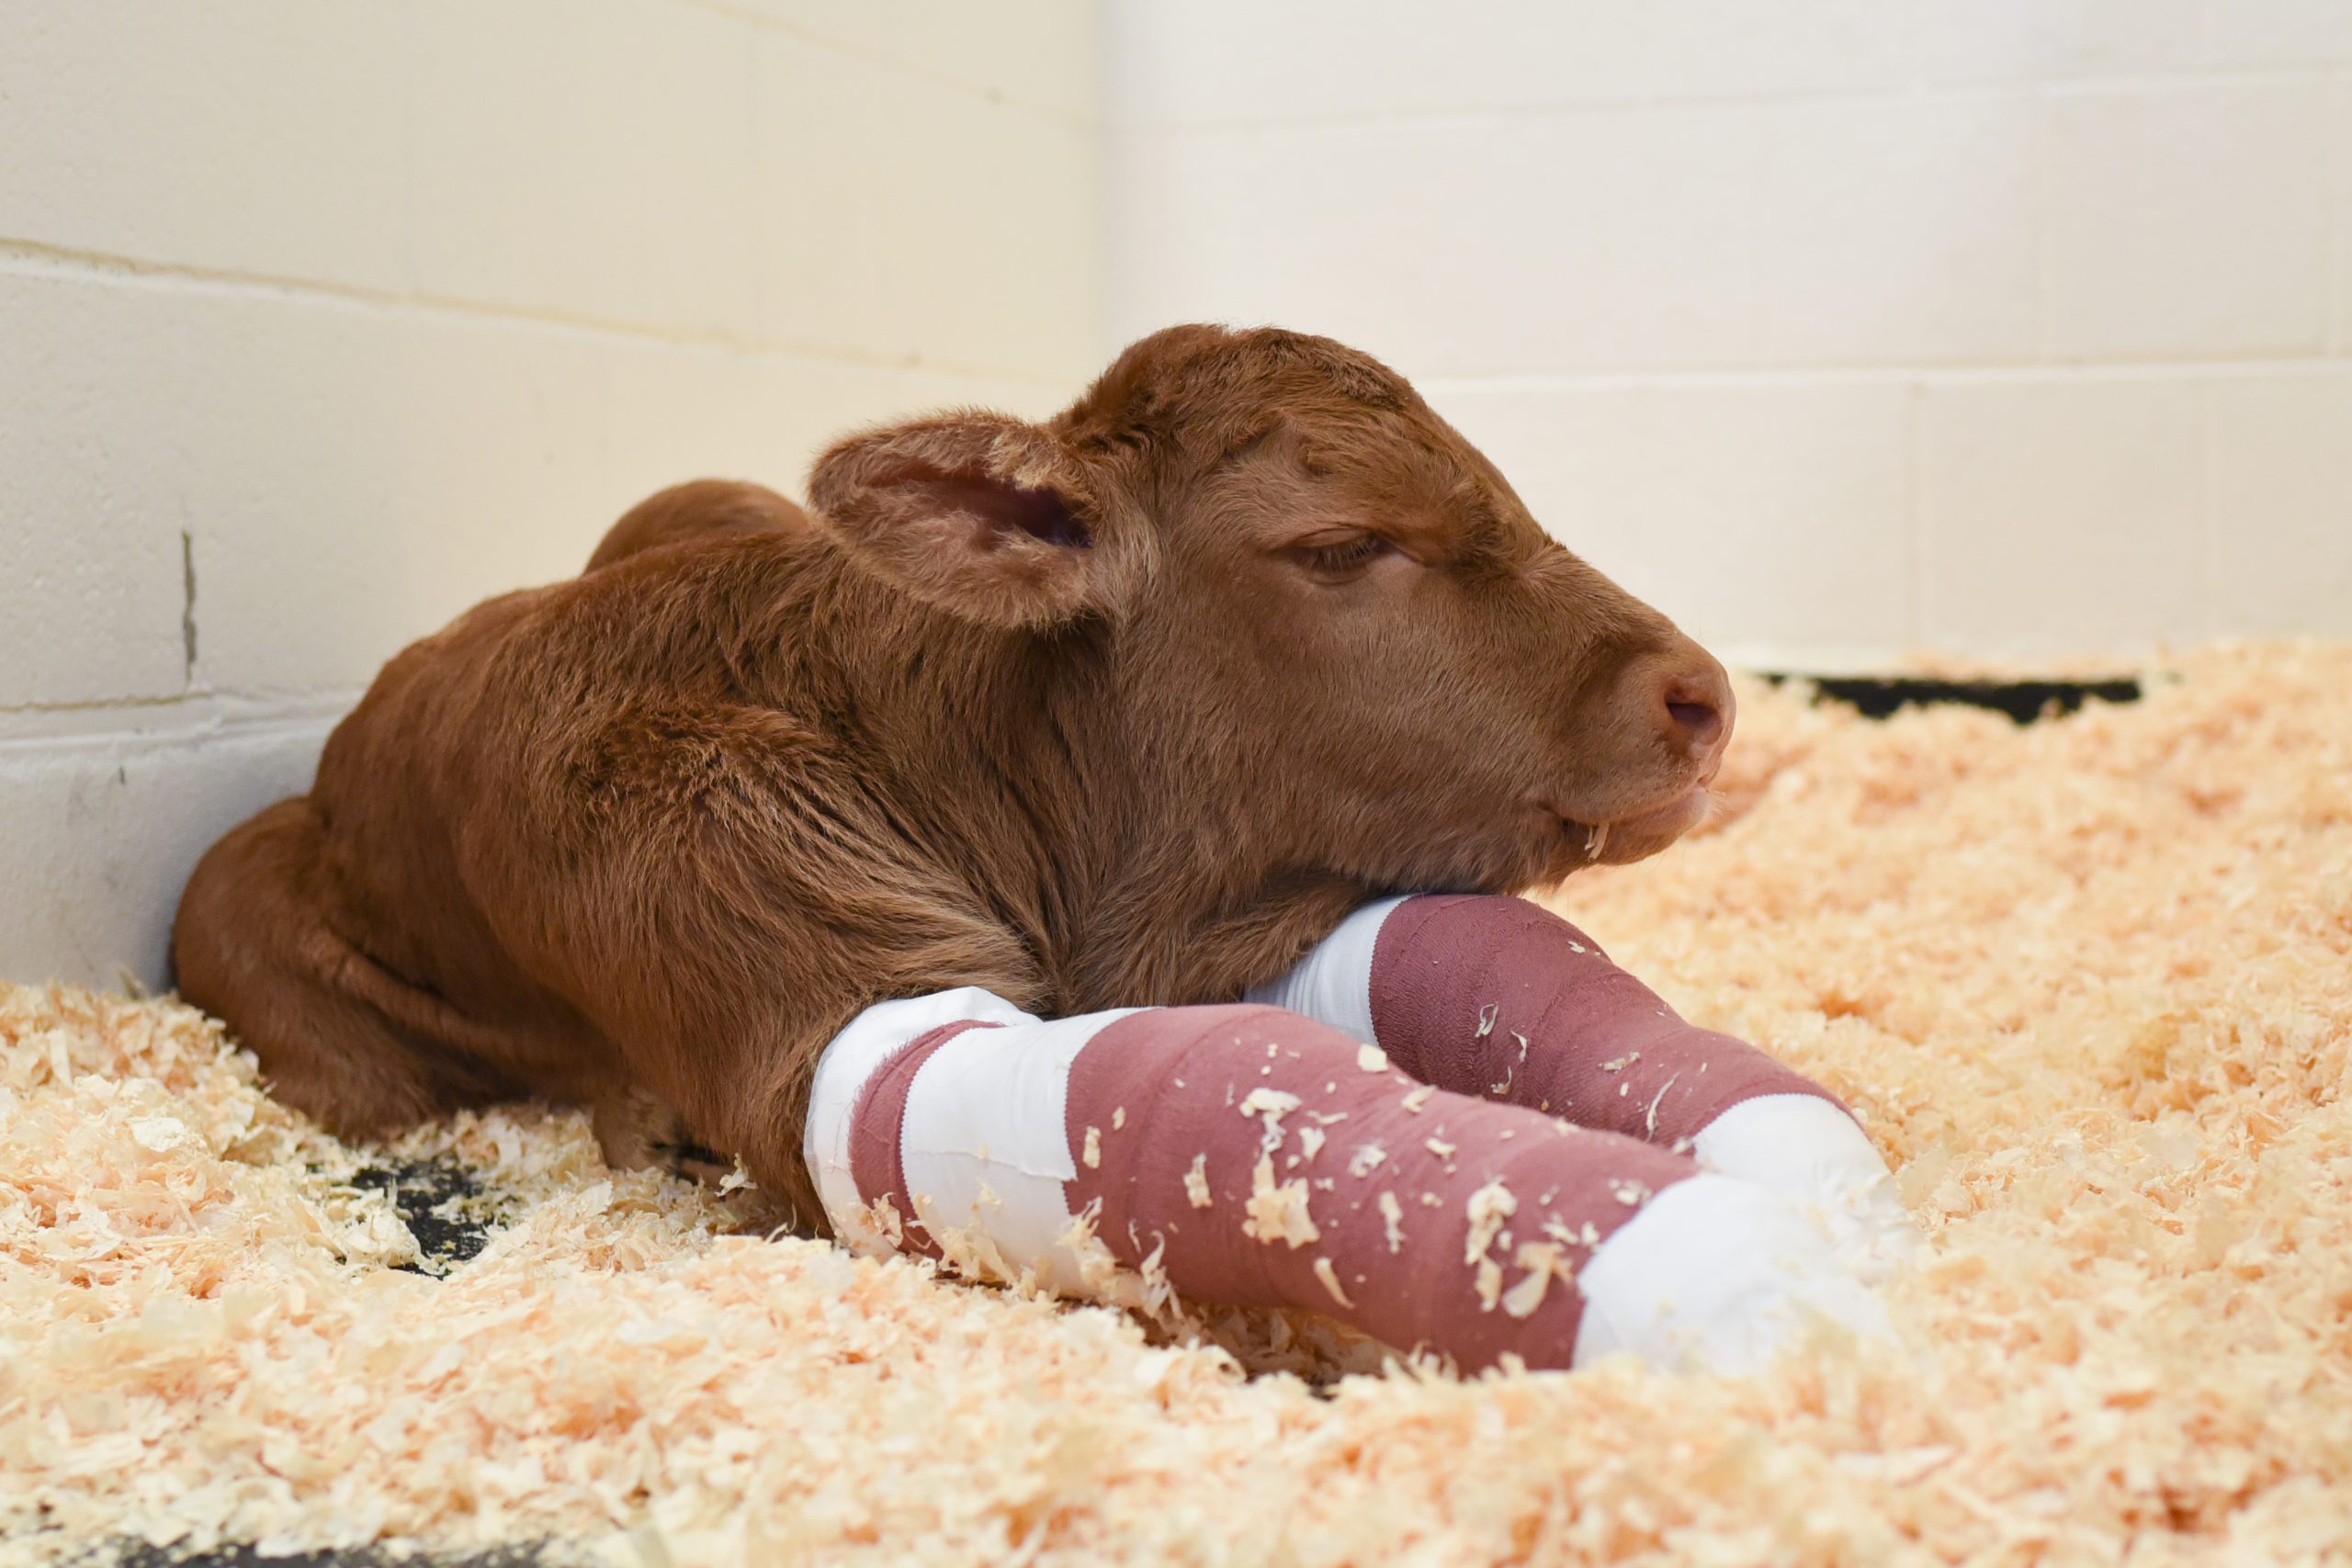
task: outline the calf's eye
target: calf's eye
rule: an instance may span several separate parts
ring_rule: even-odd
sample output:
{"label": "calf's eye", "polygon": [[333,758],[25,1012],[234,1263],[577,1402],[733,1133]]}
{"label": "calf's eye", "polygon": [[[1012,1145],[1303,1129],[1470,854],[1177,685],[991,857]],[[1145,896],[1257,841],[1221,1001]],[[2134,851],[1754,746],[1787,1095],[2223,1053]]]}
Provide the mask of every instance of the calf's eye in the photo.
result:
{"label": "calf's eye", "polygon": [[1376,558],[1394,552],[1396,547],[1390,541],[1376,534],[1360,533],[1330,543],[1301,546],[1298,554],[1315,572],[1327,577],[1344,577],[1359,571]]}

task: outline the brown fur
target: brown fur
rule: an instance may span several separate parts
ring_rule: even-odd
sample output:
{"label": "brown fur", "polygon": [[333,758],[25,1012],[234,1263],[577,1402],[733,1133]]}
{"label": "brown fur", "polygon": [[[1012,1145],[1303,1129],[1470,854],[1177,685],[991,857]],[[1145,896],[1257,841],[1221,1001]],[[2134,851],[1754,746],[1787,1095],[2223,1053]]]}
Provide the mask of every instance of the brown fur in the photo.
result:
{"label": "brown fur", "polygon": [[[967,411],[850,436],[814,467],[810,519],[772,491],[707,481],[662,493],[623,518],[581,578],[492,600],[395,658],[327,744],[311,794],[271,807],[209,852],[187,889],[175,936],[180,987],[255,1049],[280,1095],[347,1133],[380,1134],[451,1108],[527,1093],[591,1105],[616,1154],[644,1154],[632,1106],[657,1105],[817,1222],[797,1150],[814,1055],[872,1001],[972,983],[1041,1013],[1227,999],[1283,969],[1365,897],[1388,890],[1500,891],[1555,881],[1587,860],[1588,826],[1636,818],[1711,775],[1730,715],[1723,673],[1700,649],[1546,536],[1496,470],[1389,370],[1334,343],[1283,332],[1184,327],[1137,343],[1071,408],[1044,425]],[[1652,852],[1685,824],[1656,814],[1611,832],[1606,859]]]}
{"label": "brown fur", "polygon": [[793,532],[810,526],[805,512],[786,498],[756,484],[706,479],[673,486],[636,505],[612,525],[584,568],[590,573],[644,550],[725,536],[774,531]]}

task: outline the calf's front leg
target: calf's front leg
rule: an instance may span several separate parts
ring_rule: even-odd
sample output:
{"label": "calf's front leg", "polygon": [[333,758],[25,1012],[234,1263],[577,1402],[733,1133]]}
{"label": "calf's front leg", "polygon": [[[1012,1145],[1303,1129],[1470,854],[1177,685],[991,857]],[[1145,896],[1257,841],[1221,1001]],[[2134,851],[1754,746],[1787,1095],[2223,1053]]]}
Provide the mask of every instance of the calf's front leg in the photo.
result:
{"label": "calf's front leg", "polygon": [[1841,1269],[1820,1237],[1770,1195],[1654,1145],[1420,1084],[1340,1032],[1276,1008],[1245,1005],[1130,1009],[1043,1021],[976,987],[869,1008],[825,1048],[813,1087],[804,1154],[835,1234],[857,1248],[942,1256],[962,1269],[1080,1297],[1132,1301],[1157,1283],[1196,1301],[1320,1311],[1397,1348],[1423,1348],[1475,1370],[1514,1356],[1531,1367],[1568,1367],[1622,1349],[1660,1363],[1738,1371],[1758,1365],[1819,1313],[1867,1332],[1884,1329],[1877,1303]]}
{"label": "calf's front leg", "polygon": [[1250,992],[1250,999],[1291,1008],[1375,1045],[1410,1075],[1450,1090],[1526,1108],[1690,1155],[1702,1168],[1761,1185],[1807,1213],[1865,1276],[1883,1273],[1910,1253],[1917,1235],[1894,1193],[1885,1163],[1848,1109],[1829,1091],[1743,1041],[1690,1025],[1577,927],[1522,898],[1442,894],[1386,899],[1360,908],[1285,975]]}

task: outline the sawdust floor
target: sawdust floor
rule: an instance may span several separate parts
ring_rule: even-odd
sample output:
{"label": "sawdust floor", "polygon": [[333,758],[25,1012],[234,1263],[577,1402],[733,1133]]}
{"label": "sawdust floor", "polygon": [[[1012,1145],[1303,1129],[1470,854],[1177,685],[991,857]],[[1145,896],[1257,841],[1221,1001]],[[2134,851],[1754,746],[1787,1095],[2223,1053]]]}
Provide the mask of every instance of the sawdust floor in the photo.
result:
{"label": "sawdust floor", "polygon": [[169,1003],[0,987],[0,1562],[47,1561],[99,1542],[416,1545],[616,1562],[2352,1562],[2352,647],[2207,650],[2130,704],[2021,728],[1960,709],[1908,713],[1883,724],[1749,690],[1727,781],[1736,819],[1658,860],[1573,886],[1572,915],[1702,1022],[1738,1032],[1817,1073],[1860,1108],[1933,1241],[1926,1265],[1893,1292],[1910,1348],[1858,1355],[1832,1346],[1749,1382],[1679,1380],[1615,1367],[1463,1382],[1410,1371],[1316,1385],[1204,1344],[1155,1345],[1131,1322],[746,1234],[723,1199],[648,1174],[612,1174],[576,1118],[520,1110],[429,1130],[395,1151],[339,1146],[257,1089],[201,1017]]}

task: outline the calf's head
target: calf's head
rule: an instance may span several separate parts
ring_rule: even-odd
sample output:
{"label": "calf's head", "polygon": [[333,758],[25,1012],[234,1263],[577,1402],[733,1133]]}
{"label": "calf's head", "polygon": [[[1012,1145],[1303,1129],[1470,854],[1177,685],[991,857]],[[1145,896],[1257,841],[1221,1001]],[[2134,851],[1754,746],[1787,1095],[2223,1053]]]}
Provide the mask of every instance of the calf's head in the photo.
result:
{"label": "calf's head", "polygon": [[1132,345],[1075,405],[1046,423],[964,412],[851,436],[820,459],[809,490],[818,518],[866,570],[946,612],[1083,667],[1127,769],[1177,816],[1204,802],[1220,837],[1283,871],[1334,873],[1375,887],[1497,890],[1548,884],[1593,861],[1625,862],[1655,852],[1698,821],[1733,720],[1724,672],[1704,650],[1546,535],[1496,468],[1385,367],[1339,344],[1286,331],[1171,328]]}

